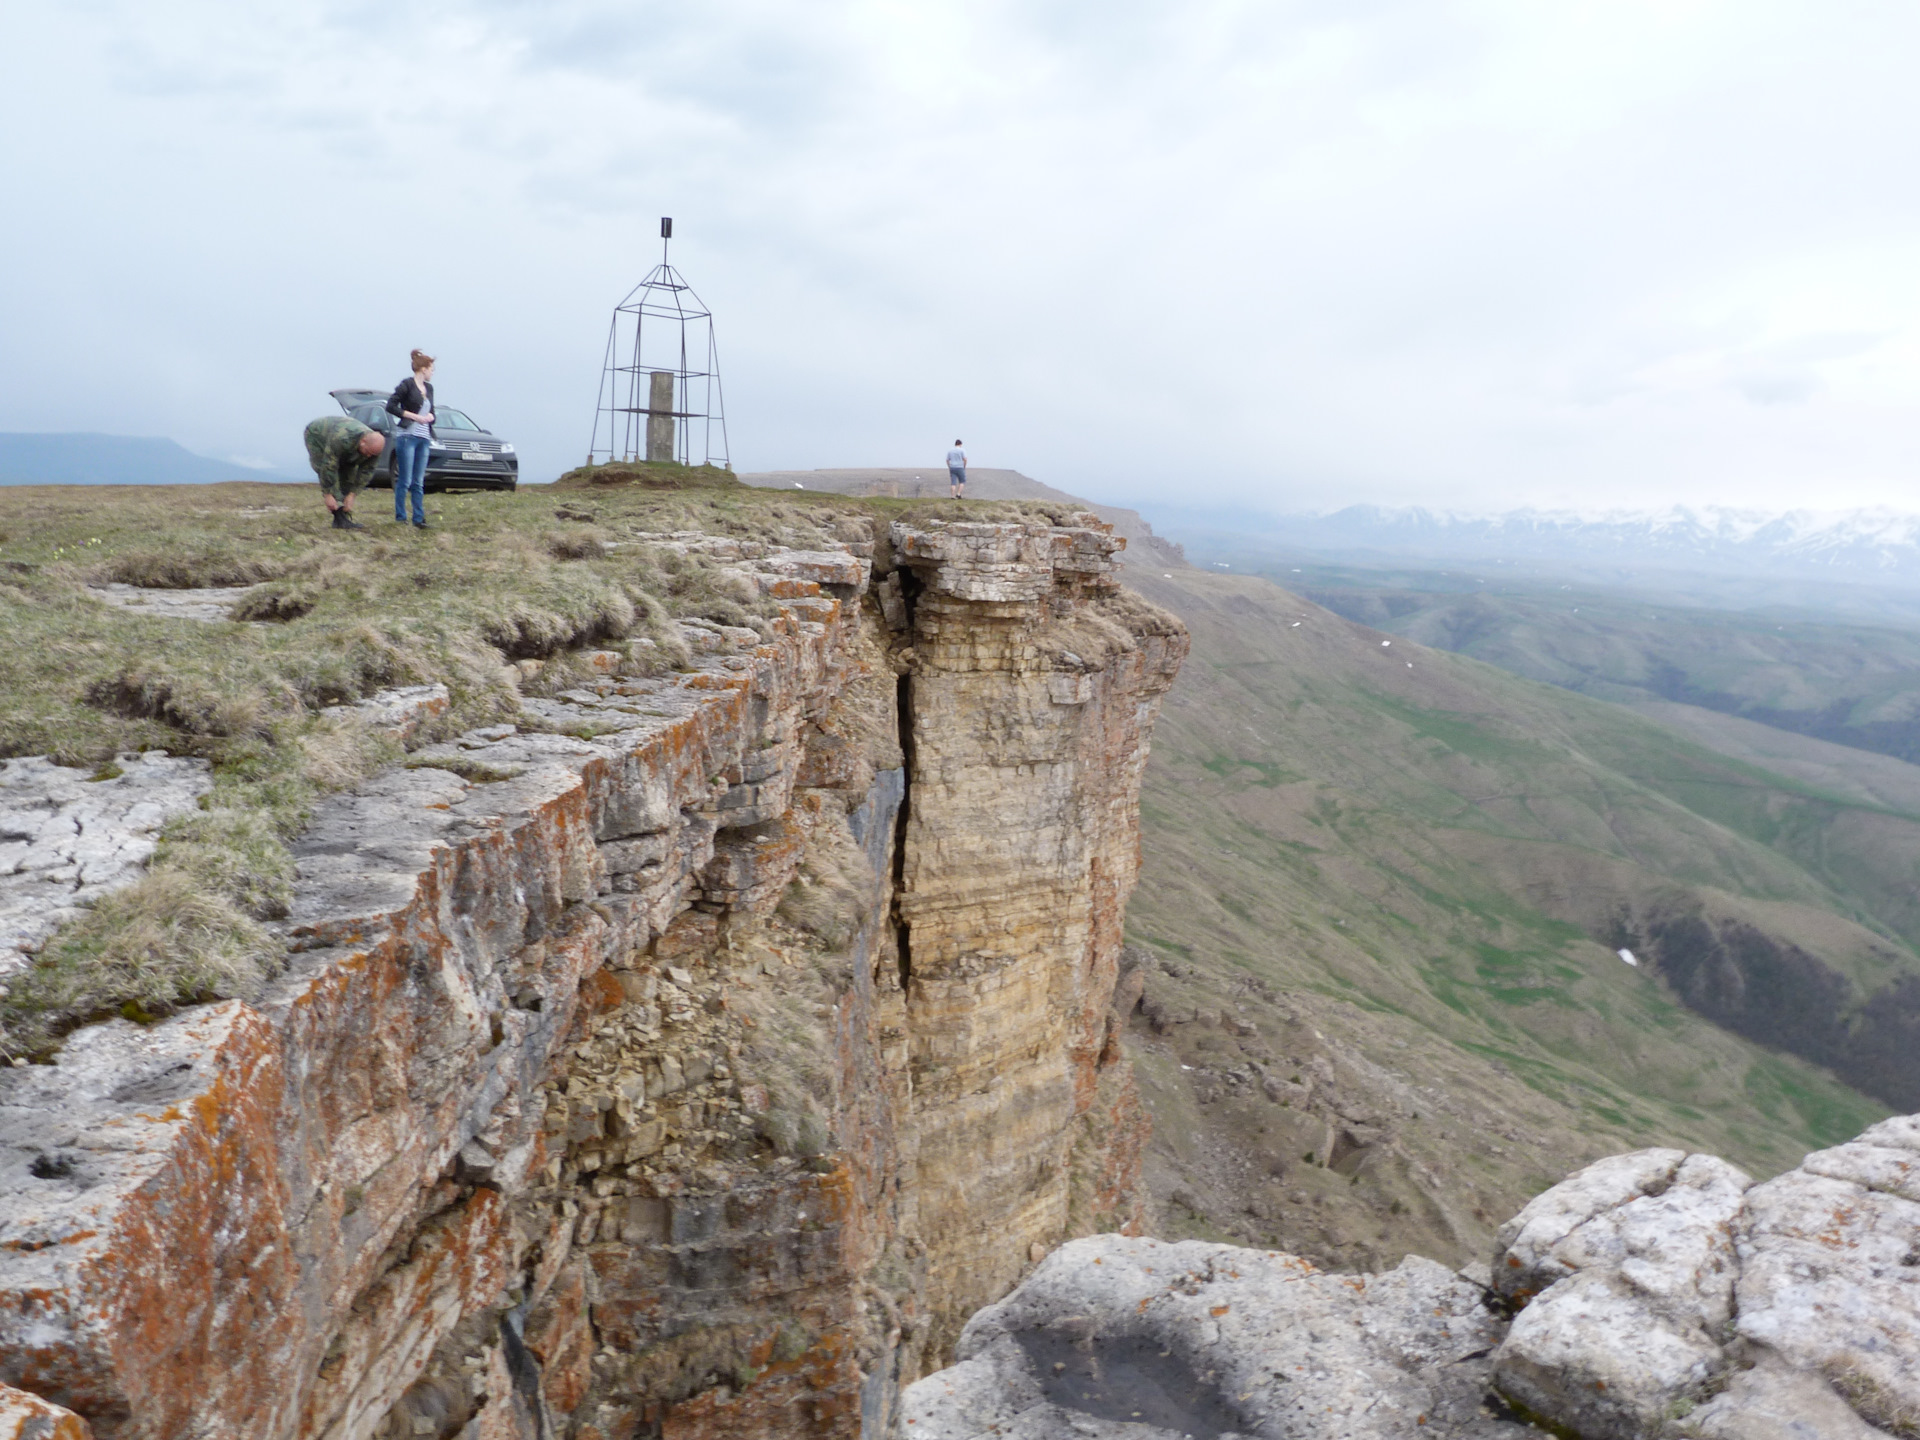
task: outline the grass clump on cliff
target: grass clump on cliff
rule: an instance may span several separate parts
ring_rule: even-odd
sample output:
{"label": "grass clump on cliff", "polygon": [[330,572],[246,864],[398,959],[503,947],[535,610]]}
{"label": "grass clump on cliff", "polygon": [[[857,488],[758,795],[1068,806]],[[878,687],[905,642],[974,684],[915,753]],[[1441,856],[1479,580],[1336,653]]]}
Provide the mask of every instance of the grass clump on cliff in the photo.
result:
{"label": "grass clump on cliff", "polygon": [[[401,759],[400,746],[344,709],[386,687],[444,683],[451,707],[415,744],[504,719],[527,725],[521,695],[559,693],[587,677],[585,650],[617,649],[628,674],[661,673],[689,662],[683,619],[767,631],[773,605],[718,561],[669,549],[662,537],[688,532],[805,549],[882,534],[889,517],[955,512],[948,506],[754,490],[709,467],[627,466],[574,471],[559,484],[506,495],[436,496],[428,532],[388,522],[382,494],[363,498],[364,533],[332,532],[313,488],[241,483],[202,487],[6,487],[0,505],[0,758],[39,754],[94,772],[126,752],[158,749],[209,760],[215,782],[200,811],[167,827],[147,875],[53,937],[0,1000],[0,1053],[44,1054],[74,1025],[112,1014],[152,1017],[180,1004],[255,993],[283,964],[271,923],[286,913],[294,882],[288,845],[320,798]],[[102,588],[119,583],[156,592],[242,586],[227,623],[209,623],[107,604]],[[968,505],[967,519],[1053,518],[1045,504]]]}

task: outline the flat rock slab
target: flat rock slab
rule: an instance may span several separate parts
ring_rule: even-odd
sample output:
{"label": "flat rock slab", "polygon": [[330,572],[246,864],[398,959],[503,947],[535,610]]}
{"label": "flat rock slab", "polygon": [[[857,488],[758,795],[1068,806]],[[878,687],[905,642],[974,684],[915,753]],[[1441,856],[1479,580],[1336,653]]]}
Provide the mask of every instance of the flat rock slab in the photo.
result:
{"label": "flat rock slab", "polygon": [[58,766],[43,756],[0,761],[0,977],[25,967],[28,952],[104,894],[139,877],[155,848],[161,828],[173,817],[191,811],[213,783],[206,760],[176,758],[157,750],[120,756],[113,767],[119,774]]}
{"label": "flat rock slab", "polygon": [[251,586],[173,589],[134,586],[120,582],[90,587],[97,597],[112,605],[146,614],[208,622],[225,622],[231,620],[231,607],[255,587]]}
{"label": "flat rock slab", "polygon": [[1410,1435],[1506,1440],[1541,1432],[1487,1413],[1488,1356],[1504,1329],[1482,1290],[1437,1263],[1412,1256],[1392,1272],[1372,1277],[1324,1273],[1294,1256],[1212,1244],[1101,1235],[1057,1249],[1009,1298],[974,1315],[958,1344],[959,1363],[913,1384],[905,1393],[905,1434],[917,1440],[984,1440],[988,1437],[1082,1435],[1130,1440],[1245,1436],[1287,1440],[1399,1440]]}

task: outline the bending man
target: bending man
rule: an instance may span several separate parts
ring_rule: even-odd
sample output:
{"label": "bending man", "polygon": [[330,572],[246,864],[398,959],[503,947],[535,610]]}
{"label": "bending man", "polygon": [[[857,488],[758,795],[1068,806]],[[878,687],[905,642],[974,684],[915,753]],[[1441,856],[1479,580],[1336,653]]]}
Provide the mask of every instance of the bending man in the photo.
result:
{"label": "bending man", "polygon": [[352,518],[353,497],[370,482],[386,443],[382,434],[345,415],[330,415],[311,421],[303,432],[311,466],[318,477],[327,509],[332,513],[334,529],[359,530],[365,528]]}

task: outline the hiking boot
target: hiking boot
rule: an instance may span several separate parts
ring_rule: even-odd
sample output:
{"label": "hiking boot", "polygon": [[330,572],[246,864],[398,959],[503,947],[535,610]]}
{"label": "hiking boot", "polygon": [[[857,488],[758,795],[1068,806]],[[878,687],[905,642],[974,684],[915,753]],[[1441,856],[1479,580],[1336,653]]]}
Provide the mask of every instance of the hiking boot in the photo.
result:
{"label": "hiking boot", "polygon": [[414,520],[412,523],[414,527],[423,530],[428,528],[428,522],[424,519]]}
{"label": "hiking boot", "polygon": [[345,518],[345,512],[337,509],[330,512],[331,520],[331,528],[338,530],[343,528],[343,522]]}
{"label": "hiking boot", "polygon": [[337,528],[356,531],[366,529],[363,525],[353,519],[350,513],[345,511],[337,512],[339,519]]}

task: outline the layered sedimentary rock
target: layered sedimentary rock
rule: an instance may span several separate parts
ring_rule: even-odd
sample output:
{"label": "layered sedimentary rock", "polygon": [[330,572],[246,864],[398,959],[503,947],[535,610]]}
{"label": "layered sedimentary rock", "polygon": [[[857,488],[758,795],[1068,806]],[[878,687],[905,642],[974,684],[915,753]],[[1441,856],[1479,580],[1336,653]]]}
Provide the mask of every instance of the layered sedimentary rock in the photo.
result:
{"label": "layered sedimentary rock", "polygon": [[1111,1018],[1125,902],[1137,869],[1136,799],[1147,751],[1136,742],[1184,652],[1184,636],[1144,608],[1088,603],[1112,590],[1113,539],[1100,530],[955,524],[901,536],[898,548],[914,640],[910,751],[912,783],[899,907],[911,976],[911,1046],[923,1233],[931,1238],[928,1284],[935,1352],[945,1354],[966,1315],[1010,1288],[1039,1245],[1067,1232],[1132,1228],[1139,1216],[1132,1182],[1146,1128]]}
{"label": "layered sedimentary rock", "polygon": [[1109,534],[1092,524],[897,526],[839,551],[804,553],[692,535],[655,538],[740,568],[780,607],[769,633],[689,622],[693,669],[646,680],[609,650],[597,685],[526,702],[524,723],[471,733],[324,805],[301,842],[288,971],[257,1001],[208,1005],[147,1028],[116,1021],[75,1032],[54,1063],[0,1071],[0,1381],[103,1437],[884,1435],[894,1423],[899,1387],[941,1356],[969,1309],[1000,1294],[1046,1248],[1134,1216],[1140,1122],[1109,1014],[1123,900],[1134,874],[1134,798],[1155,706],[1185,651],[1178,625],[1117,590]]}
{"label": "layered sedimentary rock", "polygon": [[903,1405],[910,1433],[922,1440],[1015,1440],[1065,1434],[1160,1440],[1197,1432],[1288,1440],[1382,1440],[1414,1434],[1492,1439],[1549,1433],[1589,1440],[1843,1440],[1912,1435],[1920,1425],[1920,1115],[1889,1120],[1761,1185],[1718,1158],[1662,1148],[1602,1159],[1539,1196],[1501,1229],[1488,1288],[1414,1257],[1386,1276],[1329,1275],[1294,1257],[1191,1242],[1175,1245],[1105,1236],[1066,1245],[1007,1299],[975,1315],[958,1345],[960,1363],[910,1386]]}

